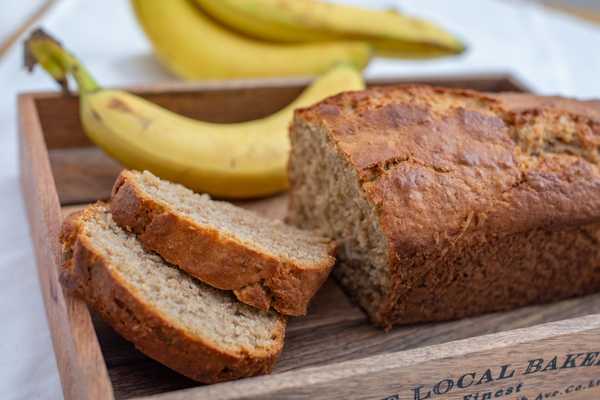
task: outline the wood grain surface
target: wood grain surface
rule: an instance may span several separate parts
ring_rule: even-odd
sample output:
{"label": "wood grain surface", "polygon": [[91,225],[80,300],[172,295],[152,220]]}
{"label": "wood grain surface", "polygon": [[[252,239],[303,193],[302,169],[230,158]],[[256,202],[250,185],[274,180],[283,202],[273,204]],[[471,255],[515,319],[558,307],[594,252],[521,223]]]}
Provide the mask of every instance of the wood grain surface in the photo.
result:
{"label": "wood grain surface", "polygon": [[[353,304],[333,280],[328,281],[313,300],[308,316],[290,320],[284,351],[272,375],[204,387],[179,375],[143,355],[87,309],[85,305],[62,291],[57,281],[57,269],[60,258],[57,236],[62,216],[98,199],[106,199],[121,166],[90,145],[78,124],[76,98],[51,94],[34,94],[20,97],[21,151],[22,179],[37,257],[42,289],[66,399],[93,398],[136,398],[155,395],[162,399],[260,399],[264,398],[321,399],[458,399],[485,400],[487,395],[508,399],[536,399],[540,393],[557,394],[546,398],[585,399],[600,398],[600,391],[594,388],[570,390],[594,379],[600,379],[600,368],[588,367],[566,368],[524,375],[530,361],[543,357],[544,369],[555,354],[563,363],[569,354],[600,351],[600,294],[581,298],[456,321],[400,327],[386,333],[370,325],[361,309]],[[301,89],[301,83],[292,80],[289,85],[251,83],[201,86],[198,95],[191,89],[174,88],[171,93],[155,86],[144,94],[175,111],[194,116],[204,115],[198,106],[208,107],[215,112],[233,103],[239,105],[213,118],[225,121],[253,118],[280,108]],[[238,204],[272,218],[281,218],[285,213],[287,198],[284,194],[266,199]],[[483,90],[520,89],[508,80],[487,78],[470,81],[438,81],[434,83],[475,87]],[[460,388],[458,382],[473,376],[497,378],[504,364],[515,370],[515,376]],[[255,106],[240,93],[256,86],[264,96]]]}
{"label": "wood grain surface", "polygon": [[[33,10],[33,11],[23,23],[13,32],[0,43],[0,58],[5,55],[12,46],[16,44],[19,38],[42,19],[56,2],[56,0],[47,0],[38,7],[39,8]],[[9,2],[4,2],[5,6]]]}
{"label": "wood grain surface", "polygon": [[52,338],[64,395],[68,399],[113,399],[113,391],[87,307],[83,302],[64,293],[58,281],[58,267],[61,261],[58,237],[62,220],[60,206],[50,168],[48,156],[33,99],[27,96],[21,96],[18,101],[19,117],[20,164],[22,189],[25,199],[38,268],[39,279]]}
{"label": "wood grain surface", "polygon": [[[549,398],[594,399],[600,397],[600,368],[594,365],[598,360],[598,345],[600,341],[600,321],[597,316],[590,316],[446,343],[422,347],[407,351],[375,355],[347,362],[336,363],[273,375],[192,389],[151,397],[156,400],[179,400],[195,398],[220,399],[263,399],[267,397],[283,399],[453,399],[545,399]],[[581,366],[588,354],[593,354],[592,366]],[[556,356],[556,369],[541,370],[551,364]]]}
{"label": "wood grain surface", "polygon": [[588,6],[580,6],[573,4],[569,4],[572,2],[561,0],[537,0],[548,8],[568,14],[594,24],[600,24],[600,11],[597,5],[597,0],[588,0]]}

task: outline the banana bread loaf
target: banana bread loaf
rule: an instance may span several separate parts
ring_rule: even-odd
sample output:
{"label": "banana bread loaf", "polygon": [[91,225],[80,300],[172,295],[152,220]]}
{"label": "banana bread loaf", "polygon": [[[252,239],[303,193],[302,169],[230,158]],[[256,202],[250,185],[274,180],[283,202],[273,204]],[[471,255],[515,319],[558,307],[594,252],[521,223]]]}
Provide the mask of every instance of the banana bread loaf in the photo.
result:
{"label": "banana bread loaf", "polygon": [[291,129],[292,150],[289,165],[291,188],[288,220],[303,228],[317,229],[338,241],[338,267],[333,271],[345,289],[359,302],[376,324],[386,327],[396,324],[452,319],[534,303],[551,301],[600,290],[600,103],[513,93],[494,94],[421,86],[398,86],[339,94],[307,109],[297,110]]}

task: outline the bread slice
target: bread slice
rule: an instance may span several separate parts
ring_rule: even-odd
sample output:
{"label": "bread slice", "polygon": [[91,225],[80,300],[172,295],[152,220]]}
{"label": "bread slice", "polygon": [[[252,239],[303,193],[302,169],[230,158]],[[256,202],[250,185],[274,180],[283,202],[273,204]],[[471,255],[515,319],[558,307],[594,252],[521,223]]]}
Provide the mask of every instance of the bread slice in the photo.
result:
{"label": "bread slice", "polygon": [[70,216],[64,223],[61,236],[64,252],[64,263],[60,278],[63,285],[83,298],[107,323],[144,353],[187,377],[205,383],[211,383],[270,372],[283,346],[285,320],[273,312],[261,311],[238,302],[230,293],[218,290],[202,283],[163,261],[159,256],[145,251],[135,236],[121,229],[113,220],[107,206],[96,204]]}
{"label": "bread slice", "polygon": [[328,276],[335,261],[332,255],[335,247],[331,241],[308,231],[304,231],[277,221],[270,220],[226,202],[214,201],[207,196],[196,194],[180,185],[162,180],[147,172],[126,171],[121,173],[113,188],[111,210],[115,221],[121,226],[136,233],[143,245],[202,281],[219,289],[232,290],[240,301],[267,311],[270,307],[285,315],[304,315],[312,297]]}
{"label": "bread slice", "polygon": [[382,326],[458,318],[530,304],[556,300],[600,290],[600,103],[513,93],[484,93],[466,90],[412,85],[343,93],[296,112],[290,133],[292,147],[289,164],[290,198],[288,221],[306,229],[318,229],[339,243],[338,264],[334,272],[344,288],[365,308],[373,321]]}

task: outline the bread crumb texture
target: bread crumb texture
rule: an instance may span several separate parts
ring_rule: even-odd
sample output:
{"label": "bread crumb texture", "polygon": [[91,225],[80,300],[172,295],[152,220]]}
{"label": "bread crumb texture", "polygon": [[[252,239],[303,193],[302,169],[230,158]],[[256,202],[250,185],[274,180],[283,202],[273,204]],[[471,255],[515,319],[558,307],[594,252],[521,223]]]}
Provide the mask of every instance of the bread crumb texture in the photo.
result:
{"label": "bread crumb texture", "polygon": [[164,206],[191,219],[201,226],[218,231],[220,235],[224,235],[239,241],[250,248],[301,264],[307,267],[318,266],[321,261],[328,256],[328,251],[329,240],[317,235],[313,232],[302,230],[279,221],[265,218],[227,202],[211,200],[207,194],[197,194],[182,185],[160,179],[147,171],[141,172],[129,171],[147,195],[161,202]]}
{"label": "bread crumb texture", "polygon": [[95,210],[86,212],[84,217],[80,219],[78,234],[90,243],[97,255],[105,260],[112,273],[129,286],[129,290],[140,300],[172,325],[197,337],[207,338],[218,346],[235,353],[253,352],[257,349],[269,349],[281,338],[274,334],[280,321],[276,313],[260,311],[240,303],[228,292],[215,289],[192,278],[178,269],[164,262],[159,256],[145,251],[135,236],[122,230],[112,219],[111,215],[105,207],[99,207]]}
{"label": "bread crumb texture", "polygon": [[111,209],[114,219],[120,226],[137,234],[145,249],[154,251],[165,259],[203,282],[220,289],[233,291],[240,301],[264,310],[272,308],[285,315],[305,315],[311,299],[330,273],[335,261],[333,256],[334,246],[331,240],[313,232],[302,230],[279,221],[264,218],[253,212],[225,202],[211,200],[208,196],[197,194],[180,185],[160,179],[148,172],[123,171],[115,183],[111,200]]}

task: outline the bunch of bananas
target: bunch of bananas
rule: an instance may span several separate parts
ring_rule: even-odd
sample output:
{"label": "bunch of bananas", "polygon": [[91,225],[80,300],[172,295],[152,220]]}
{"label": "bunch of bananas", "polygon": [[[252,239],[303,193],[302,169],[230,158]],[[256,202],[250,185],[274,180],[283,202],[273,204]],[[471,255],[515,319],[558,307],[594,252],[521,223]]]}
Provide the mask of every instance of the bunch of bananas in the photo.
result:
{"label": "bunch of bananas", "polygon": [[318,75],[341,61],[361,69],[366,66],[373,51],[380,55],[405,58],[428,58],[460,53],[465,49],[461,42],[443,29],[427,21],[402,15],[394,11],[376,11],[312,0],[132,0],[133,7],[140,23],[154,47],[158,59],[175,74],[185,79],[216,79],[273,76]]}
{"label": "bunch of bananas", "polygon": [[[26,42],[27,65],[31,69],[37,62],[66,90],[68,76],[72,76],[77,83],[80,95],[80,116],[85,132],[94,143],[127,167],[142,170],[148,170],[163,178],[183,184],[194,190],[223,198],[248,198],[268,195],[284,190],[288,184],[286,174],[289,145],[287,130],[295,108],[305,107],[342,91],[363,89],[364,84],[361,74],[351,65],[337,65],[313,82],[295,101],[273,115],[258,120],[241,123],[219,124],[193,120],[169,111],[132,94],[123,91],[102,89],[82,64],[55,40],[41,30],[36,30]],[[171,1],[161,0],[161,2],[170,5]]]}
{"label": "bunch of bananas", "polygon": [[68,77],[72,76],[79,86],[81,122],[86,133],[93,142],[127,167],[142,170],[146,169],[165,179],[181,183],[194,190],[223,198],[248,198],[269,195],[287,188],[286,170],[289,147],[287,131],[294,109],[307,106],[342,91],[363,89],[364,83],[359,70],[365,67],[373,50],[379,53],[401,57],[430,57],[461,52],[464,48],[458,40],[432,24],[391,12],[379,12],[307,0],[131,0],[138,18],[153,44],[159,59],[176,74],[186,79],[203,79],[303,75],[321,75],[291,104],[269,117],[243,123],[217,124],[193,120],[174,113],[124,91],[102,89],[81,63],[55,40],[40,30],[34,32],[26,43],[30,69],[37,62],[65,89]]}

